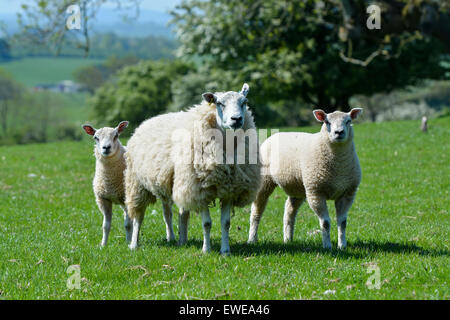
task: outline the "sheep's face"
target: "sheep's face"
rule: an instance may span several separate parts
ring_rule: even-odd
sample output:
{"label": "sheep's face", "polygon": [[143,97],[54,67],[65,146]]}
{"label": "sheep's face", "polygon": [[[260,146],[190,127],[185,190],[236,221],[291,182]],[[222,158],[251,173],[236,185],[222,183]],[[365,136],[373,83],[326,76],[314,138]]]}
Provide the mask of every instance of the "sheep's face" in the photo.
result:
{"label": "sheep's face", "polygon": [[244,125],[248,99],[246,97],[249,91],[249,87],[248,84],[244,84],[240,92],[235,92],[231,91],[223,93],[204,93],[203,97],[206,102],[215,104],[216,108],[216,118],[218,126],[223,129],[231,129],[236,130],[242,128]]}
{"label": "sheep's face", "polygon": [[362,112],[362,108],[354,108],[348,113],[337,111],[327,114],[321,110],[314,110],[313,113],[317,120],[323,123],[323,126],[326,130],[329,139],[331,143],[343,143],[352,139],[353,137],[352,120],[356,119],[361,112]]}
{"label": "sheep's face", "polygon": [[114,156],[120,148],[119,136],[124,129],[128,126],[128,121],[123,121],[115,128],[105,127],[100,129],[96,129],[89,125],[84,125],[83,128],[87,134],[92,135],[95,142],[96,153],[100,155],[105,158],[109,158]]}

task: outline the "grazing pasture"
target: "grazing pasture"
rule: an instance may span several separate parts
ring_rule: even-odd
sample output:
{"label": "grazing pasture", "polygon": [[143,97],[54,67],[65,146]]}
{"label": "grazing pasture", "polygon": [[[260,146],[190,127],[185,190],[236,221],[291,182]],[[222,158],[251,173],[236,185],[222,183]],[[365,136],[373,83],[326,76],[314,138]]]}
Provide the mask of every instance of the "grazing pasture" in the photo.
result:
{"label": "grazing pasture", "polygon": [[[349,213],[347,233],[348,249],[342,252],[337,249],[337,232],[333,205],[329,202],[333,251],[323,250],[317,217],[305,203],[297,215],[294,242],[283,244],[282,224],[285,195],[278,188],[270,199],[259,228],[259,243],[247,245],[250,207],[238,209],[231,221],[230,235],[231,257],[220,256],[220,214],[217,207],[211,210],[212,224],[212,252],[206,255],[201,253],[202,241],[201,217],[197,214],[192,214],[189,226],[189,242],[185,247],[167,243],[160,202],[148,208],[141,232],[141,248],[131,252],[126,245],[121,208],[115,206],[109,243],[106,248],[100,248],[102,216],[95,203],[92,186],[95,164],[91,141],[0,147],[0,298],[5,299],[350,299],[449,299],[450,169],[450,117],[430,120],[428,133],[420,132],[420,121],[355,124],[355,142],[363,173],[362,181],[353,206]],[[72,274],[66,270],[72,265],[80,265],[80,289],[69,290],[65,284]],[[320,129],[318,125],[313,127],[289,129],[315,132]]]}
{"label": "grazing pasture", "polygon": [[15,79],[28,87],[32,87],[38,84],[55,83],[65,80],[73,80],[73,73],[77,68],[90,65],[97,64],[104,61],[101,59],[67,58],[59,58],[55,59],[54,57],[48,58],[38,57],[40,58],[26,58],[15,60],[8,62],[0,63],[0,68],[14,75]]}

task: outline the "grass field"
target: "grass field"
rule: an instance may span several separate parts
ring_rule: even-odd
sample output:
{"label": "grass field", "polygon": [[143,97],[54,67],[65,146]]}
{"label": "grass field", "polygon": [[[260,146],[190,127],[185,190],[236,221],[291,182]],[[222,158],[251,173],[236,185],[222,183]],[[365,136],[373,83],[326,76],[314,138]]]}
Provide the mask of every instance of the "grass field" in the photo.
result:
{"label": "grass field", "polygon": [[25,59],[14,60],[10,62],[0,63],[0,67],[14,76],[15,79],[28,87],[32,87],[38,84],[55,83],[65,80],[73,80],[73,73],[77,68],[88,65],[96,64],[101,62],[104,60],[96,59],[72,58],[23,58]]}
{"label": "grass field", "polygon": [[[308,206],[304,205],[298,214],[294,242],[283,245],[282,220],[285,195],[278,189],[272,196],[260,226],[260,243],[247,245],[249,208],[238,209],[231,222],[230,239],[232,256],[220,257],[220,218],[217,209],[212,209],[212,254],[201,254],[202,232],[199,214],[191,216],[188,246],[165,243],[165,232],[160,203],[148,209],[141,235],[141,249],[131,252],[125,242],[120,208],[115,208],[109,247],[100,249],[102,216],[96,207],[92,191],[94,161],[91,141],[7,147],[0,147],[0,297],[4,299],[345,299],[449,299],[449,249],[450,117],[430,121],[430,133],[420,133],[418,121],[355,125],[357,148],[363,172],[363,179],[355,202],[349,214],[347,231],[348,249],[344,252],[338,252],[336,223],[332,223],[333,251],[321,250],[321,235],[315,232],[319,227],[317,219]],[[67,267],[79,264],[81,273],[81,289],[67,290]],[[380,288],[369,288],[365,283],[377,274],[370,270],[379,270]],[[331,216],[334,220],[334,207],[330,201]],[[301,130],[317,131],[318,126]]]}

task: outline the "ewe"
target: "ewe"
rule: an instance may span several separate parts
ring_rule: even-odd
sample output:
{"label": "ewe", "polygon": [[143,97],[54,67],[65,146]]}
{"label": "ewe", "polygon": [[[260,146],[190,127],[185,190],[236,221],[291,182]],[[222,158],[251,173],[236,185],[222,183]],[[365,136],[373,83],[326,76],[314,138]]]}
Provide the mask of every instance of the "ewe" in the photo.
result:
{"label": "ewe", "polygon": [[104,216],[103,223],[103,236],[101,245],[106,246],[111,226],[112,212],[112,204],[119,204],[122,208],[124,212],[124,224],[126,232],[126,238],[129,243],[131,236],[132,226],[124,202],[125,198],[124,181],[125,160],[124,156],[126,149],[120,142],[118,138],[121,133],[128,125],[128,121],[123,121],[115,128],[105,127],[98,130],[89,125],[82,125],[85,132],[93,137],[95,141],[94,154],[96,158],[96,169],[93,184],[94,193],[98,207]]}
{"label": "ewe", "polygon": [[[125,175],[126,193],[126,203],[129,215],[133,219],[133,233],[130,249],[138,247],[139,231],[143,220],[146,207],[160,198],[162,202],[168,242],[174,239],[171,207],[173,202],[180,208],[179,227],[180,244],[187,242],[187,226],[190,210],[197,210],[201,213],[204,237],[203,252],[210,252],[210,238],[211,220],[208,207],[218,198],[221,202],[221,227],[222,235],[221,254],[230,254],[229,239],[230,211],[233,206],[241,207],[253,202],[260,180],[260,166],[257,158],[258,142],[253,118],[247,107],[248,84],[245,84],[240,92],[208,93],[203,94],[204,101],[185,112],[178,112],[161,115],[147,120],[138,127],[129,141],[126,157],[127,167]],[[254,161],[236,161],[237,157],[247,153],[254,156]],[[233,145],[236,137],[238,145]],[[229,143],[232,147],[226,148]]]}
{"label": "ewe", "polygon": [[284,218],[284,242],[290,241],[293,237],[295,220],[298,209],[306,198],[311,208],[319,218],[322,234],[323,248],[331,248],[330,235],[330,220],[327,207],[326,200],[335,200],[338,230],[338,247],[343,250],[346,246],[345,232],[346,228],[347,213],[353,202],[361,177],[361,171],[353,140],[353,129],[351,123],[362,112],[361,108],[356,108],[347,113],[337,111],[329,114],[321,110],[313,110],[315,118],[323,124],[320,132],[314,134],[304,133],[278,133],[267,139],[261,146],[262,178],[261,185],[251,210],[249,243],[257,241],[257,229],[269,196],[278,184],[289,196],[285,203]]}

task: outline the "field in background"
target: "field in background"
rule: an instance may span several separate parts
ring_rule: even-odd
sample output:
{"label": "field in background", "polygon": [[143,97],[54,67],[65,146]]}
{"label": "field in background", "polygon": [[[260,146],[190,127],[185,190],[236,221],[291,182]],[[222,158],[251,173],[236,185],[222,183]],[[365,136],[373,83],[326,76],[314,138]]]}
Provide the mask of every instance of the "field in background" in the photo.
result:
{"label": "field in background", "polygon": [[80,67],[100,63],[104,60],[98,59],[70,58],[53,58],[26,58],[4,63],[0,63],[0,67],[13,75],[15,79],[28,87],[32,87],[38,84],[56,83],[65,80],[73,80],[73,71]]}
{"label": "field in background", "polygon": [[[285,196],[279,189],[272,195],[260,226],[260,243],[247,245],[249,207],[238,209],[231,222],[230,237],[232,256],[220,257],[220,214],[212,208],[212,254],[201,254],[202,238],[201,220],[198,214],[191,215],[188,246],[165,243],[165,230],[160,203],[148,208],[142,229],[141,248],[133,253],[126,246],[120,209],[115,207],[109,247],[100,249],[102,215],[96,207],[92,191],[94,164],[91,141],[54,143],[43,145],[0,147],[0,298],[7,299],[292,299],[449,299],[449,236],[450,228],[449,209],[450,117],[430,120],[430,133],[420,133],[418,121],[355,124],[356,144],[363,172],[363,179],[353,207],[349,213],[347,233],[348,249],[344,252],[338,252],[336,223],[332,222],[332,239],[334,250],[322,251],[318,220],[307,205],[302,206],[297,218],[294,242],[283,245],[282,222]],[[68,290],[66,286],[68,276],[67,267],[78,264],[81,269],[81,290]],[[369,289],[365,283],[378,267],[380,274],[380,289]],[[330,216],[334,219],[334,206],[329,202]],[[306,131],[318,131],[316,126]]]}
{"label": "field in background", "polygon": [[[103,62],[99,59],[67,58],[57,57],[59,58],[28,58],[15,60],[0,64],[0,68],[11,74],[17,82],[28,88],[31,94],[29,100],[20,100],[14,108],[23,110],[15,113],[11,111],[8,117],[9,127],[8,136],[0,136],[0,144],[30,143],[26,131],[32,136],[41,137],[32,141],[52,141],[66,139],[78,139],[78,129],[81,124],[92,120],[94,116],[88,105],[89,94],[85,92],[79,93],[70,93],[50,92],[46,98],[40,97],[35,93],[33,87],[39,84],[55,84],[65,80],[74,80],[73,72],[81,67]],[[43,140],[41,136],[43,130],[39,128],[41,122],[46,122],[40,126],[46,126],[47,138]],[[32,114],[36,113],[33,123],[28,119],[27,114]],[[47,114],[48,119],[40,115]],[[48,100],[48,102],[39,102],[42,100]]]}

